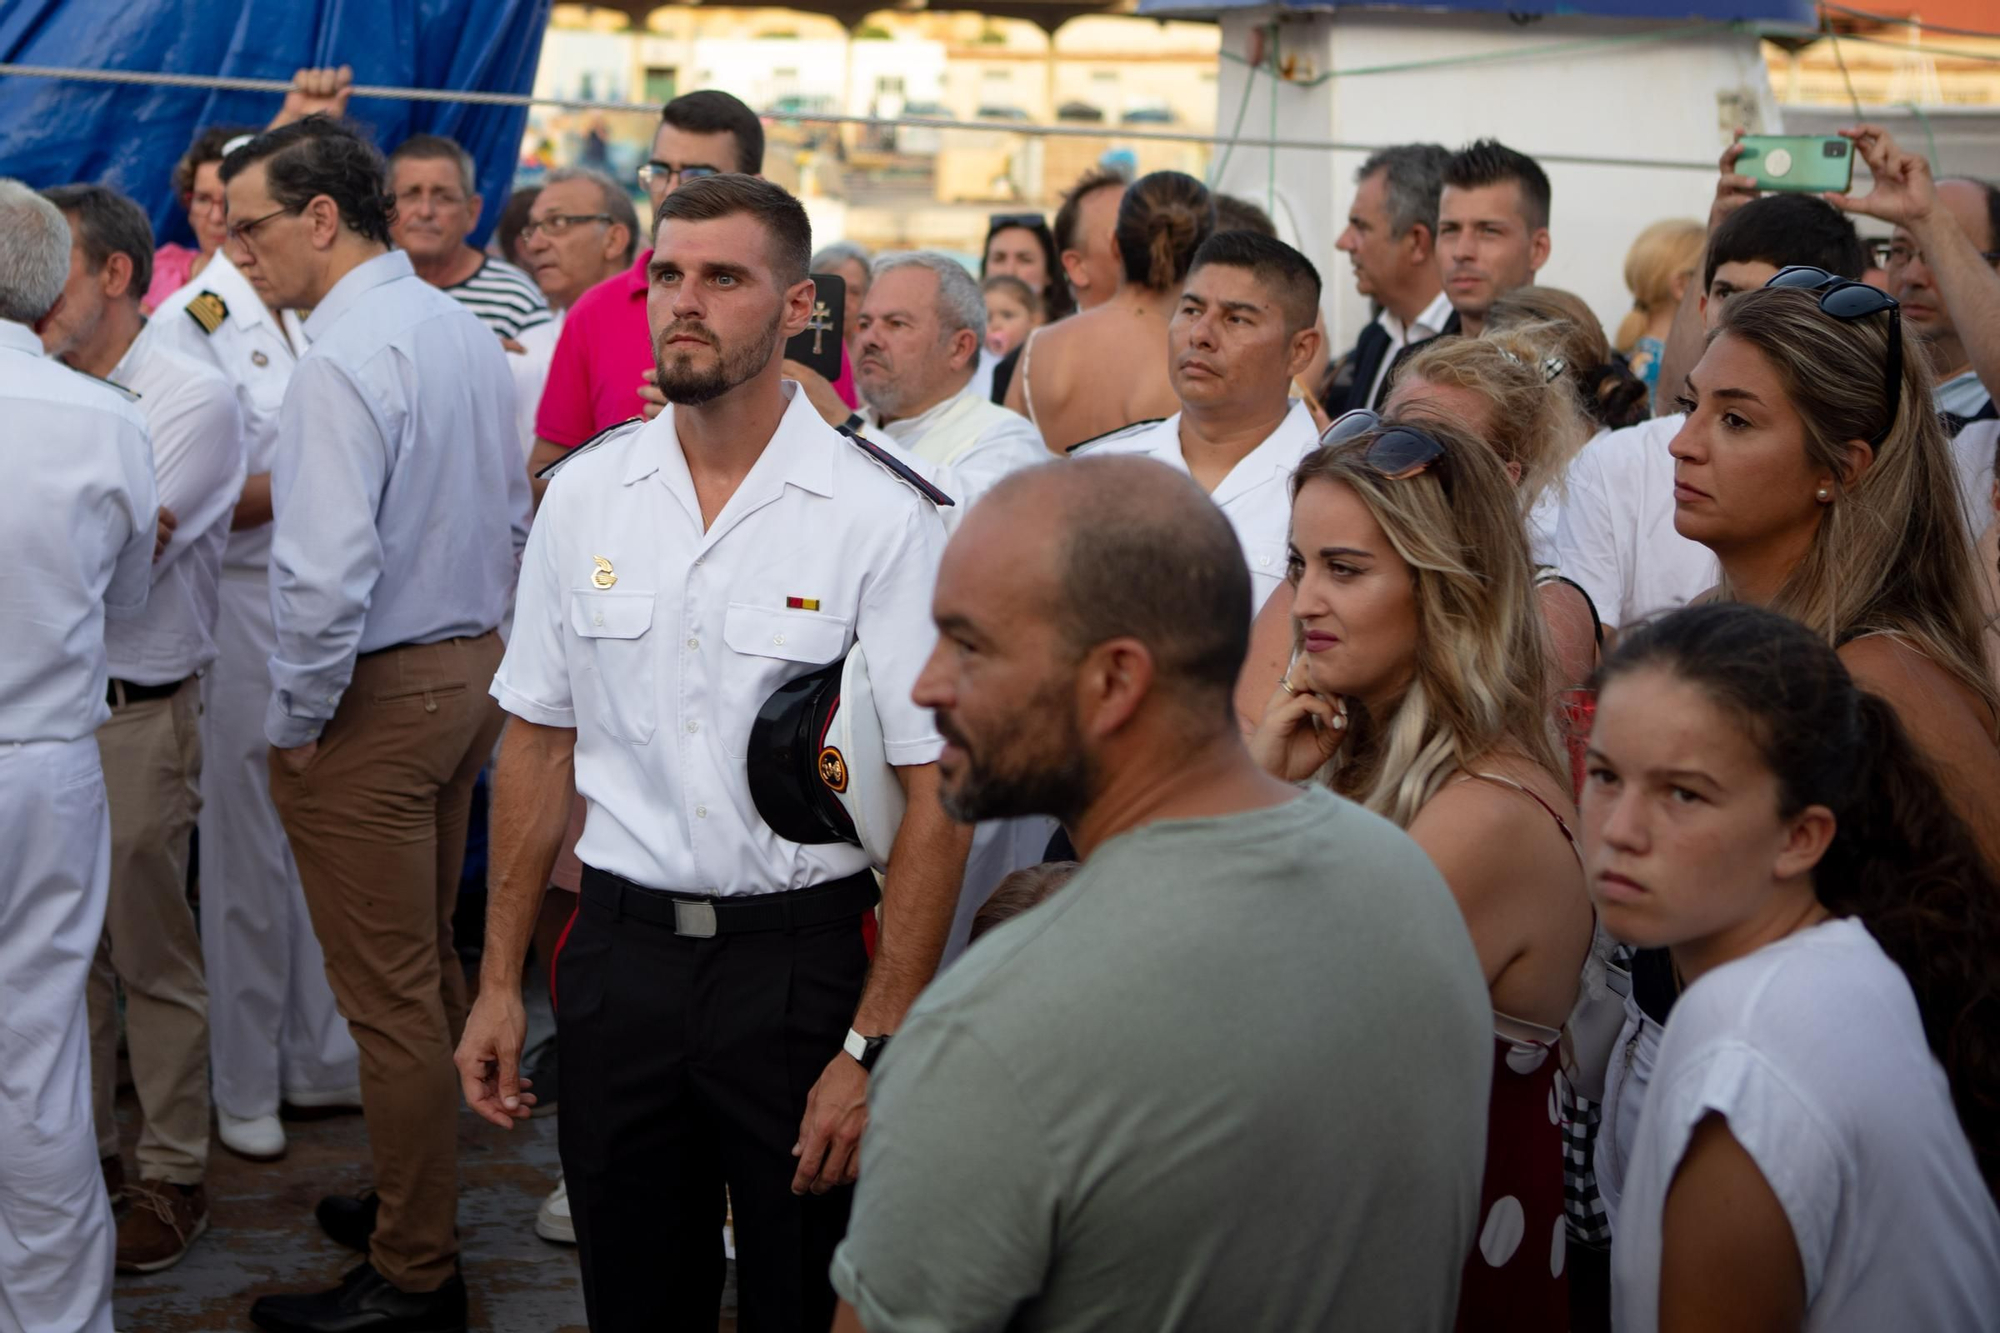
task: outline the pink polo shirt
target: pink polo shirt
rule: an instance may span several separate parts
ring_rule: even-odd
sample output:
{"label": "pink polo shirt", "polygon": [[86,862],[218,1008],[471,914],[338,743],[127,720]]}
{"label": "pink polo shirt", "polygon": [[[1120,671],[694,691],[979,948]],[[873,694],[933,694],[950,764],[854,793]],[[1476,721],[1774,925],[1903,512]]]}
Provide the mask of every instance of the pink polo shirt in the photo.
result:
{"label": "pink polo shirt", "polygon": [[[572,449],[612,426],[641,414],[639,392],[645,373],[655,365],[646,309],[647,269],[652,250],[642,252],[632,267],[588,289],[570,308],[552,358],[536,418],[536,436]],[[832,385],[843,402],[853,408],[858,401],[846,352],[843,346],[840,378]]]}

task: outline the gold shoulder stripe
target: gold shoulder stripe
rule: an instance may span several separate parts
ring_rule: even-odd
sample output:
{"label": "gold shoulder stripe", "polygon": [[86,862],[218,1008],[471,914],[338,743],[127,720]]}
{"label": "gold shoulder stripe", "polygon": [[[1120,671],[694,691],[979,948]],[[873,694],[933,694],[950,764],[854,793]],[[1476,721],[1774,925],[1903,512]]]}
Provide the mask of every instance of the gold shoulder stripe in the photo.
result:
{"label": "gold shoulder stripe", "polygon": [[224,321],[228,314],[225,302],[217,295],[211,291],[204,290],[191,300],[186,307],[187,313],[207,335],[212,335]]}

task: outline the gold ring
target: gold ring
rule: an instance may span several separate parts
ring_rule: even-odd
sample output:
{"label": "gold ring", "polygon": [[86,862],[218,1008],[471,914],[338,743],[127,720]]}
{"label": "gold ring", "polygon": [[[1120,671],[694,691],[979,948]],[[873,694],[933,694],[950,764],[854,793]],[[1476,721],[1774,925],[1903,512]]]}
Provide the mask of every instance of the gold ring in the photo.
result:
{"label": "gold ring", "polygon": [[1281,685],[1288,695],[1296,697],[1298,693],[1297,689],[1289,683],[1288,674],[1284,677],[1281,677]]}

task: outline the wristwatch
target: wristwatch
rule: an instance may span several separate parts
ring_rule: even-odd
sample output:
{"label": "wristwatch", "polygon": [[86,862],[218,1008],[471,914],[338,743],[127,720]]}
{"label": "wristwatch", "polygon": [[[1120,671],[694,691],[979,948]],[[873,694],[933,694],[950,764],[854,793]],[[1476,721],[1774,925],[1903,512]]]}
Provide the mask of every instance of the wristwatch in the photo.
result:
{"label": "wristwatch", "polygon": [[870,1072],[890,1041],[890,1034],[867,1037],[850,1028],[843,1044],[843,1050],[860,1064],[864,1070]]}

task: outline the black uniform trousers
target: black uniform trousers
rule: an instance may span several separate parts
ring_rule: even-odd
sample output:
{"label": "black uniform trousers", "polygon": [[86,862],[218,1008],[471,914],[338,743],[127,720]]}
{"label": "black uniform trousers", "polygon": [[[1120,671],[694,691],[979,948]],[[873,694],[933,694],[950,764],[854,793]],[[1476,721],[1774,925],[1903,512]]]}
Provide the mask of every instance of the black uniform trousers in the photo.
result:
{"label": "black uniform trousers", "polygon": [[716,1329],[725,1274],[722,1234],[726,1188],[734,1210],[739,1326],[746,1333],[820,1332],[830,1326],[836,1302],[827,1273],[849,1217],[852,1187],[799,1197],[790,1188],[798,1160],[792,1156],[809,1092],[842,1045],[868,970],[859,914],[821,925],[691,939],[586,893],[557,958],[555,983],[558,1037],[564,1065],[559,1144],[581,1257],[587,1316],[593,1333]]}

